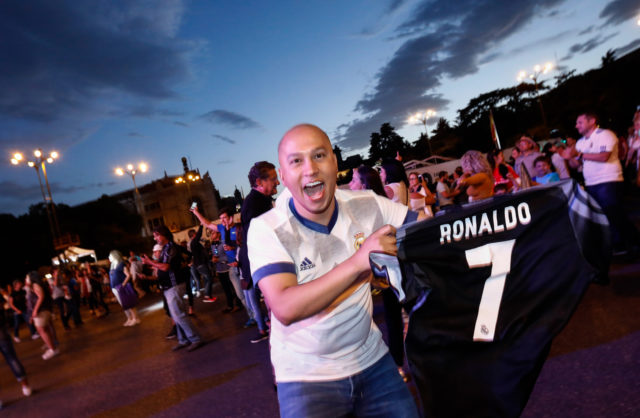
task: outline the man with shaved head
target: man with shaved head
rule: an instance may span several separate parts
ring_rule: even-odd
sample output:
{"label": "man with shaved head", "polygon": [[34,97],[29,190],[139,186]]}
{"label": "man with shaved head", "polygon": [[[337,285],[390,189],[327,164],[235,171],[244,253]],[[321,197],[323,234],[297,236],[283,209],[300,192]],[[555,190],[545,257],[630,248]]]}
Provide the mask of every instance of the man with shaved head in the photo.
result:
{"label": "man with shaved head", "polygon": [[274,209],[252,220],[248,238],[248,248],[253,280],[260,288],[272,312],[271,325],[271,357],[277,382],[281,416],[286,417],[367,415],[409,417],[418,416],[415,403],[398,372],[379,331],[372,319],[372,303],[369,280],[371,276],[369,253],[373,251],[397,254],[395,227],[418,218],[418,214],[408,211],[407,207],[368,191],[336,190],[337,160],[327,135],[315,125],[303,124],[294,127],[285,134],[278,147],[280,179],[287,189],[278,198]]}

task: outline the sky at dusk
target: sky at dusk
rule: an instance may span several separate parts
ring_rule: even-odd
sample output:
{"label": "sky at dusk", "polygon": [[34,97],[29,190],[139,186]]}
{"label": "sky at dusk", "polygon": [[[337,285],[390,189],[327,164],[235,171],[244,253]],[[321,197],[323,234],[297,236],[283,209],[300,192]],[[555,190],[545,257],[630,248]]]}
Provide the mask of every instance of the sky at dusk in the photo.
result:
{"label": "sky at dusk", "polygon": [[0,160],[0,213],[23,214],[30,205],[43,201],[34,169],[9,163],[13,152],[31,153],[34,148],[59,151],[61,158],[47,167],[54,202],[73,205],[132,188],[131,178],[115,176],[116,166],[145,161],[151,170],[135,178],[140,185],[167,174],[180,175],[182,155],[204,174],[207,170],[223,196],[232,194],[236,186],[248,194],[247,172],[254,162],[266,159],[277,164],[277,143],[286,130],[302,121],[319,125],[347,154],[368,148],[370,133],[378,130],[381,124],[389,121],[408,141],[416,141],[423,126],[408,125],[407,118],[414,112],[431,108],[453,123],[459,110],[478,94],[515,85],[518,71],[551,61],[559,68],[545,79],[576,68],[578,74],[599,66],[601,57],[611,48],[620,56],[640,46],[640,4],[635,0],[542,0],[312,1],[182,1],[178,0],[14,1],[0,2],[0,145],[6,157]]}

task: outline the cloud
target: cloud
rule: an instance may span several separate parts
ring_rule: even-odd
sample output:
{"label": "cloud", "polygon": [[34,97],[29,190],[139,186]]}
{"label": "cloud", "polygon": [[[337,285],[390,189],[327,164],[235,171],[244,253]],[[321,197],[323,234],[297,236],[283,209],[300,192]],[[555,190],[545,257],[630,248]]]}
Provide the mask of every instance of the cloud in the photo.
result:
{"label": "cloud", "polygon": [[226,160],[219,160],[217,163],[217,164],[222,165],[230,164],[234,162],[236,160],[232,160],[228,159]]}
{"label": "cloud", "polygon": [[199,118],[208,122],[227,125],[237,129],[253,129],[260,128],[260,124],[250,118],[231,111],[223,110],[217,109],[219,110],[213,110],[202,115]]}
{"label": "cloud", "polygon": [[[2,200],[17,202],[31,201],[34,203],[38,203],[42,201],[42,192],[38,183],[28,184],[18,183],[10,180],[0,181],[0,194]],[[72,194],[81,191],[91,189],[109,187],[115,185],[116,181],[92,183],[82,185],[64,185],[58,182],[50,182],[54,202],[60,202],[56,197],[62,194]]]}
{"label": "cloud", "polygon": [[189,125],[183,122],[179,121],[173,121],[173,124],[179,126],[186,127],[190,126]]}
{"label": "cloud", "polygon": [[128,135],[130,137],[134,137],[145,138],[145,135],[142,134],[137,132],[129,132]]}
{"label": "cloud", "polygon": [[395,31],[397,38],[408,38],[396,51],[391,59],[377,74],[375,87],[356,104],[355,108],[362,116],[348,124],[336,138],[341,147],[350,150],[363,147],[368,141],[371,132],[377,131],[382,123],[389,122],[398,128],[402,127],[410,113],[428,108],[443,109],[450,102],[436,91],[443,77],[458,78],[477,72],[482,58],[503,41],[521,29],[534,18],[552,9],[563,0],[545,0],[536,2],[509,0],[494,1],[489,8],[486,3],[473,0],[436,0],[420,2],[411,13],[411,18],[400,25]]}
{"label": "cloud", "polygon": [[607,4],[601,12],[599,17],[606,20],[604,25],[613,25],[621,23],[627,20],[635,18],[637,16],[639,8],[637,0],[613,0]]}
{"label": "cloud", "polygon": [[102,0],[91,2],[37,0],[30,2],[4,2],[0,16],[0,60],[3,64],[3,70],[0,74],[0,115],[7,117],[48,122],[74,111],[84,112],[88,108],[96,108],[95,101],[99,98],[127,95],[149,99],[164,99],[176,96],[172,86],[188,77],[187,54],[192,47],[187,43],[174,38],[182,16],[182,2],[178,0],[164,0],[152,7],[144,7],[125,1]]}
{"label": "cloud", "polygon": [[236,142],[236,141],[228,137],[221,135],[216,134],[212,134],[212,137],[219,139],[230,144],[235,144]]}
{"label": "cloud", "polygon": [[561,61],[566,61],[571,59],[577,54],[581,54],[586,53],[605,43],[607,41],[617,35],[617,33],[613,33],[606,35],[597,35],[582,43],[578,43],[573,45],[569,48],[568,54],[564,57],[559,60]]}
{"label": "cloud", "polygon": [[616,54],[616,56],[620,57],[634,50],[639,47],[640,47],[640,38],[638,38],[623,46],[618,48],[615,50]]}

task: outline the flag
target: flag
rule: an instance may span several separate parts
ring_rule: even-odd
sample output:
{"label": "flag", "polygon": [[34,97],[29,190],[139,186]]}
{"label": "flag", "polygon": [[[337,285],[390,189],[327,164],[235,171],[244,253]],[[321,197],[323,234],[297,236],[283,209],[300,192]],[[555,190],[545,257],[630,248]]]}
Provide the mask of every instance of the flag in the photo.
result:
{"label": "flag", "polygon": [[500,150],[501,146],[494,119],[493,116],[491,108],[489,117],[490,121],[490,127],[492,139],[497,149]]}

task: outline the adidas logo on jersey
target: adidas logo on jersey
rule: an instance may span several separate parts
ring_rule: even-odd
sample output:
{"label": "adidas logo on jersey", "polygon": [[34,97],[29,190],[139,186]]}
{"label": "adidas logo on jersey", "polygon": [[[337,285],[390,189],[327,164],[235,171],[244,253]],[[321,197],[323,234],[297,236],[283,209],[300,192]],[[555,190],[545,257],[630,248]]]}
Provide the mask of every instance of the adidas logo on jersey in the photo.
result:
{"label": "adidas logo on jersey", "polygon": [[306,256],[301,263],[299,267],[301,271],[302,271],[314,268],[316,267],[314,263],[310,261]]}

